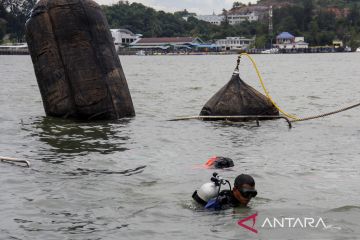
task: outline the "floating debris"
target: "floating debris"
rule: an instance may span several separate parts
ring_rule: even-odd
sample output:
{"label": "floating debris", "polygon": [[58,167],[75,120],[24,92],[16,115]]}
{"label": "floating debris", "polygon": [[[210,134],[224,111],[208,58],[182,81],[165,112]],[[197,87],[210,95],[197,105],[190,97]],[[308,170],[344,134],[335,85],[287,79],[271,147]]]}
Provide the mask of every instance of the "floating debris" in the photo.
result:
{"label": "floating debris", "polygon": [[11,164],[15,164],[19,163],[22,164],[26,164],[26,167],[30,167],[30,163],[29,161],[15,158],[4,157],[0,156],[0,162],[10,163]]}

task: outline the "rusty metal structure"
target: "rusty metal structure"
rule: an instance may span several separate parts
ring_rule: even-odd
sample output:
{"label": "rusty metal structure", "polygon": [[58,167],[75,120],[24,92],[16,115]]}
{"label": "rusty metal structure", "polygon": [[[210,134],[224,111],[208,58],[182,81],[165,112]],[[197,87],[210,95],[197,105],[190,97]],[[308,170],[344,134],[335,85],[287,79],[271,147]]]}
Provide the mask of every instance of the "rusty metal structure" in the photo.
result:
{"label": "rusty metal structure", "polygon": [[33,9],[30,19],[26,22],[26,36],[46,114],[50,116],[88,120],[109,119],[115,119],[134,116],[135,112],[126,79],[118,56],[115,49],[107,21],[99,5],[92,0],[40,0]]}

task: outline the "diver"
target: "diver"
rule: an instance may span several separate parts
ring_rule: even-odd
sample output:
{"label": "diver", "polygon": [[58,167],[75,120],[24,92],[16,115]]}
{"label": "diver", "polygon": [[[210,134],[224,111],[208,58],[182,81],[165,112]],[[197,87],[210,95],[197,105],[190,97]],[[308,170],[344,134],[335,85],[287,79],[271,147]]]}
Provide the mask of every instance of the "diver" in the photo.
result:
{"label": "diver", "polygon": [[[216,173],[213,173],[213,177],[211,178],[211,182],[203,184],[200,189],[193,193],[192,197],[195,201],[203,206],[207,209],[221,210],[231,207],[243,206],[243,207],[247,206],[251,199],[257,195],[257,191],[255,188],[255,183],[254,179],[250,175],[244,174],[237,176],[234,182],[233,190],[229,181],[222,178]],[[228,184],[229,188],[228,190],[221,190],[221,186]]]}

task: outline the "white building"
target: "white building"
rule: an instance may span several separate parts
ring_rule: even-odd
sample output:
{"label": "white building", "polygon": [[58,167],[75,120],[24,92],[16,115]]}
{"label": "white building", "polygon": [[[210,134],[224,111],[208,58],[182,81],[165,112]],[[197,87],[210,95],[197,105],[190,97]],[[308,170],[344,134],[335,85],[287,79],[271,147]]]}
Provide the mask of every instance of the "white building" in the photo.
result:
{"label": "white building", "polygon": [[222,50],[226,51],[229,50],[236,50],[245,49],[249,48],[249,46],[254,44],[255,43],[255,39],[250,39],[242,37],[228,37],[225,39],[221,39],[216,41],[216,44],[220,46],[221,46]]}
{"label": "white building", "polygon": [[212,15],[203,15],[193,16],[199,20],[205,21],[215,25],[221,25],[221,24],[224,20],[224,16],[220,15],[216,15],[214,12]]}
{"label": "white building", "polygon": [[232,13],[228,14],[228,21],[230,25],[240,24],[241,23],[245,21],[254,22],[252,21],[257,21],[259,20],[259,16],[254,13],[256,12],[250,12],[252,13],[244,14],[236,13]]}
{"label": "white building", "polygon": [[116,50],[120,49],[119,48],[129,44],[133,42],[142,36],[139,34],[135,34],[130,31],[126,29],[110,29],[114,42]]}
{"label": "white building", "polygon": [[309,47],[309,44],[304,41],[305,40],[304,37],[296,37],[291,34],[287,32],[281,32],[276,38],[276,44],[273,46],[279,49],[305,49]]}

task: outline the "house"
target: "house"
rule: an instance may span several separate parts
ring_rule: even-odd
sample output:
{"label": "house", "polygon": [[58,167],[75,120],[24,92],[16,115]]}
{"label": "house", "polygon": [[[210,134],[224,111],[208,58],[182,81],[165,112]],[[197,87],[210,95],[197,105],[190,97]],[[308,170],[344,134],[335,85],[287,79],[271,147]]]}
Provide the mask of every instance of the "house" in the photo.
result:
{"label": "house", "polygon": [[254,38],[248,39],[250,38],[238,37],[228,37],[225,39],[221,39],[216,41],[216,44],[220,46],[222,50],[226,51],[231,50],[236,50],[245,49],[249,48],[249,46],[254,44],[255,43],[255,39]]}
{"label": "house", "polygon": [[208,22],[215,25],[221,25],[221,24],[224,20],[225,19],[224,16],[220,15],[216,15],[214,12],[212,15],[200,15],[194,16],[196,19]]}
{"label": "house", "polygon": [[139,34],[135,34],[130,31],[126,29],[110,29],[114,42],[116,50],[119,50],[119,48],[123,47],[135,41],[141,37],[141,35]]}
{"label": "house", "polygon": [[263,18],[268,14],[269,8],[268,6],[254,5],[251,5],[247,6],[243,6],[231,9],[227,12],[227,19],[230,25],[240,24],[242,22],[247,21],[251,22],[256,21]]}
{"label": "house", "polygon": [[240,14],[236,13],[232,14],[228,14],[227,19],[230,25],[234,25],[239,24],[245,21],[253,22],[254,21],[258,21],[259,17],[253,12],[246,14]]}
{"label": "house", "polygon": [[343,41],[339,40],[333,40],[332,44],[334,47],[335,48],[343,48],[344,46]]}
{"label": "house", "polygon": [[280,49],[303,49],[308,48],[309,44],[304,41],[304,37],[296,37],[291,34],[287,32],[281,32],[276,38],[276,44],[274,44],[274,46]]}

